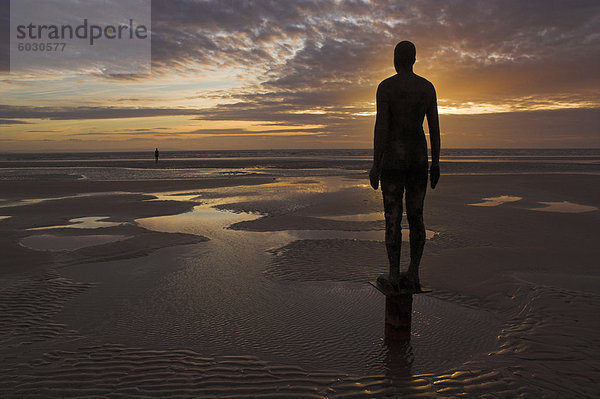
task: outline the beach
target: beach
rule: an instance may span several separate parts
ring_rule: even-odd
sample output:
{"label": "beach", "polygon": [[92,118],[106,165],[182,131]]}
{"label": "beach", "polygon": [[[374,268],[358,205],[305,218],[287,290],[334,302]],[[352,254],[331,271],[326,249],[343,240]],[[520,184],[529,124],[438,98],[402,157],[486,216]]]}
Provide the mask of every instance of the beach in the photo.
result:
{"label": "beach", "polygon": [[[436,190],[428,189],[425,205],[426,243],[420,271],[421,282],[433,292],[413,296],[411,340],[397,343],[384,338],[385,297],[368,283],[387,270],[381,193],[368,185],[369,157],[363,151],[334,153],[226,154],[168,156],[159,162],[130,156],[110,159],[0,156],[0,285],[1,397],[391,397],[572,398],[595,397],[600,391],[599,335],[600,278],[598,237],[600,192],[598,153],[458,153],[442,159],[442,177]],[[402,268],[408,265],[408,226],[404,217]]]}

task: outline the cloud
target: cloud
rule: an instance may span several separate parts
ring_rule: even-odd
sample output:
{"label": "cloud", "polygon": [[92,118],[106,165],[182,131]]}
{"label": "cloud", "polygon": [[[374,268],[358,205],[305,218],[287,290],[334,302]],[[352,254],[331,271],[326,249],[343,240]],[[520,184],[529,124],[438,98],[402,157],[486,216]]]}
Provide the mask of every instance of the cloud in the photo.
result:
{"label": "cloud", "polygon": [[567,148],[579,147],[596,148],[600,147],[600,109],[572,109],[498,113],[475,115],[441,115],[440,122],[443,136],[442,141],[443,145],[450,147],[488,147],[493,146],[503,148],[523,147],[528,148],[554,148],[558,147]]}
{"label": "cloud", "polygon": [[226,136],[230,137],[241,136],[275,136],[273,135],[286,136],[309,135],[323,133],[322,128],[316,128],[297,128],[275,129],[252,130],[239,128],[225,128],[203,129],[198,129],[190,131],[179,132],[161,131],[137,129],[133,131],[129,130],[117,132],[83,132],[70,134],[70,136],[119,136],[124,137],[129,136],[178,137],[201,136]]}
{"label": "cloud", "polygon": [[90,119],[111,119],[134,118],[162,116],[187,115],[193,115],[197,113],[195,110],[188,109],[168,108],[137,108],[115,107],[34,107],[20,106],[0,105],[0,118],[4,117],[9,118],[38,119],[65,120]]}
{"label": "cloud", "polygon": [[19,120],[9,119],[0,119],[0,125],[6,125],[25,124],[29,124],[29,122]]}
{"label": "cloud", "polygon": [[[442,126],[457,144],[469,145],[475,131],[491,130],[488,145],[519,139],[514,133],[529,111],[576,108],[600,108],[600,32],[600,5],[597,1],[519,0],[475,2],[469,1],[442,2],[431,0],[406,1],[254,0],[239,2],[216,0],[173,0],[152,2],[152,53],[153,75],[91,76],[110,85],[122,85],[123,90],[109,106],[87,107],[67,107],[57,102],[57,107],[38,107],[0,106],[0,117],[9,119],[30,118],[61,120],[187,116],[194,121],[247,121],[302,130],[304,125],[319,125],[319,134],[328,137],[331,143],[354,141],[360,147],[371,141],[375,91],[378,82],[394,73],[392,65],[393,46],[400,40],[410,39],[417,45],[417,71],[435,84],[443,114],[504,112],[497,120],[484,115],[469,117],[442,116]],[[141,103],[138,92],[127,93],[126,89],[139,85],[141,92],[154,90],[158,95],[170,77],[206,75],[221,74],[237,84],[223,90],[199,89],[196,96],[186,98],[210,98],[219,104],[194,108],[175,108],[166,101],[164,107],[126,107],[129,102]],[[583,115],[589,126],[597,128],[598,123],[588,118],[588,112],[550,112],[539,114],[538,127],[557,133],[559,128],[551,123],[557,114],[562,137],[579,137],[582,146],[590,136],[588,129],[581,137],[578,121]],[[232,136],[240,134],[257,135],[256,131],[224,129],[188,130],[186,134]],[[167,133],[156,129],[139,130],[139,135]],[[537,140],[547,142],[542,133],[536,133]],[[533,141],[520,137],[531,146]]]}
{"label": "cloud", "polygon": [[417,45],[417,70],[435,83],[440,100],[468,110],[467,102],[484,103],[500,107],[519,99],[520,110],[527,110],[527,103],[534,103],[531,109],[543,108],[545,103],[553,103],[547,107],[600,107],[599,88],[600,40],[596,27],[600,19],[600,4],[595,1],[562,2],[534,0],[526,1],[453,2],[444,4],[436,1],[399,2],[395,1],[289,1],[285,2],[251,1],[236,4],[219,1],[190,2],[186,1],[160,2],[153,10],[153,24],[156,34],[153,50],[156,70],[162,72],[185,67],[227,68],[258,77],[258,83],[250,89],[254,93],[229,93],[229,99],[238,100],[239,106],[227,104],[202,115],[210,120],[257,119],[254,114],[268,115],[274,122],[298,123],[300,119],[311,123],[331,121],[331,116],[300,115],[290,111],[328,107],[329,113],[342,114],[348,105],[362,107],[361,112],[371,111],[375,87],[380,80],[392,73],[392,48],[401,39],[412,39]]}

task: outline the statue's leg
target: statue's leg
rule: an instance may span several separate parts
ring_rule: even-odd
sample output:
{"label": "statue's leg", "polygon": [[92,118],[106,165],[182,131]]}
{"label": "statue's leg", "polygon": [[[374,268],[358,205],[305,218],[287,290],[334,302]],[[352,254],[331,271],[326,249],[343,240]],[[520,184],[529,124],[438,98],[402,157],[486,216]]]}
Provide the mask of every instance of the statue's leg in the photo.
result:
{"label": "statue's leg", "polygon": [[385,234],[385,241],[388,257],[390,269],[390,280],[396,284],[399,280],[400,260],[402,237],[402,231],[401,224],[403,209],[402,203],[404,188],[405,173],[401,170],[389,170],[382,173],[381,181],[385,214],[385,221],[386,225]]}
{"label": "statue's leg", "polygon": [[407,216],[410,232],[410,264],[407,273],[408,278],[417,284],[419,280],[418,271],[426,239],[426,233],[423,218],[423,210],[428,178],[428,164],[420,165],[411,168],[406,180],[406,200]]}

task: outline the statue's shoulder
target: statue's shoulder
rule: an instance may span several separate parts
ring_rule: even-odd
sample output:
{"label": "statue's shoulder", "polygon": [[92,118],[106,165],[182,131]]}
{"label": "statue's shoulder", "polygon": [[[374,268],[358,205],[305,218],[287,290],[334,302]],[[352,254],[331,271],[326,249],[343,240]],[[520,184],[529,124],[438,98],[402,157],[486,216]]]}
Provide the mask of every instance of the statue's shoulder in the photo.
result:
{"label": "statue's shoulder", "polygon": [[418,83],[417,84],[425,91],[429,94],[435,94],[435,88],[433,84],[430,81],[423,77],[415,74],[415,79]]}
{"label": "statue's shoulder", "polygon": [[397,75],[394,75],[387,78],[380,82],[377,88],[378,92],[380,92],[388,90],[392,87],[394,86],[395,82],[397,79]]}
{"label": "statue's shoulder", "polygon": [[406,87],[407,84],[413,87],[418,87],[425,90],[430,91],[434,91],[435,89],[433,84],[428,80],[420,75],[414,74],[410,76],[403,76],[399,74],[394,75],[389,77],[380,82],[378,86],[378,90],[385,89],[389,89],[398,86]]}
{"label": "statue's shoulder", "polygon": [[417,83],[422,86],[429,89],[434,89],[434,85],[428,80],[420,75],[414,74],[414,78]]}

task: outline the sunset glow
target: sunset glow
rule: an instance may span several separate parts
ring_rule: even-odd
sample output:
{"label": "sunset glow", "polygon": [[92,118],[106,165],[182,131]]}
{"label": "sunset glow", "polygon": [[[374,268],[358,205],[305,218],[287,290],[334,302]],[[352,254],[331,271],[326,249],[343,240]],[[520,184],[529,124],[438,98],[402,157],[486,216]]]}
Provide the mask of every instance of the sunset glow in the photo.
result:
{"label": "sunset glow", "polygon": [[[467,2],[459,3],[375,1],[338,1],[234,2],[177,0],[153,3],[152,12],[152,74],[110,76],[99,70],[68,68],[49,70],[43,67],[27,74],[7,73],[0,74],[0,138],[2,151],[52,151],[139,150],[156,147],[174,149],[299,148],[369,148],[372,144],[376,86],[381,80],[393,74],[392,49],[399,40],[412,40],[417,46],[416,72],[436,85],[444,147],[600,147],[600,38],[597,21],[600,14],[598,2]],[[7,15],[2,17],[1,24],[9,23]]]}

